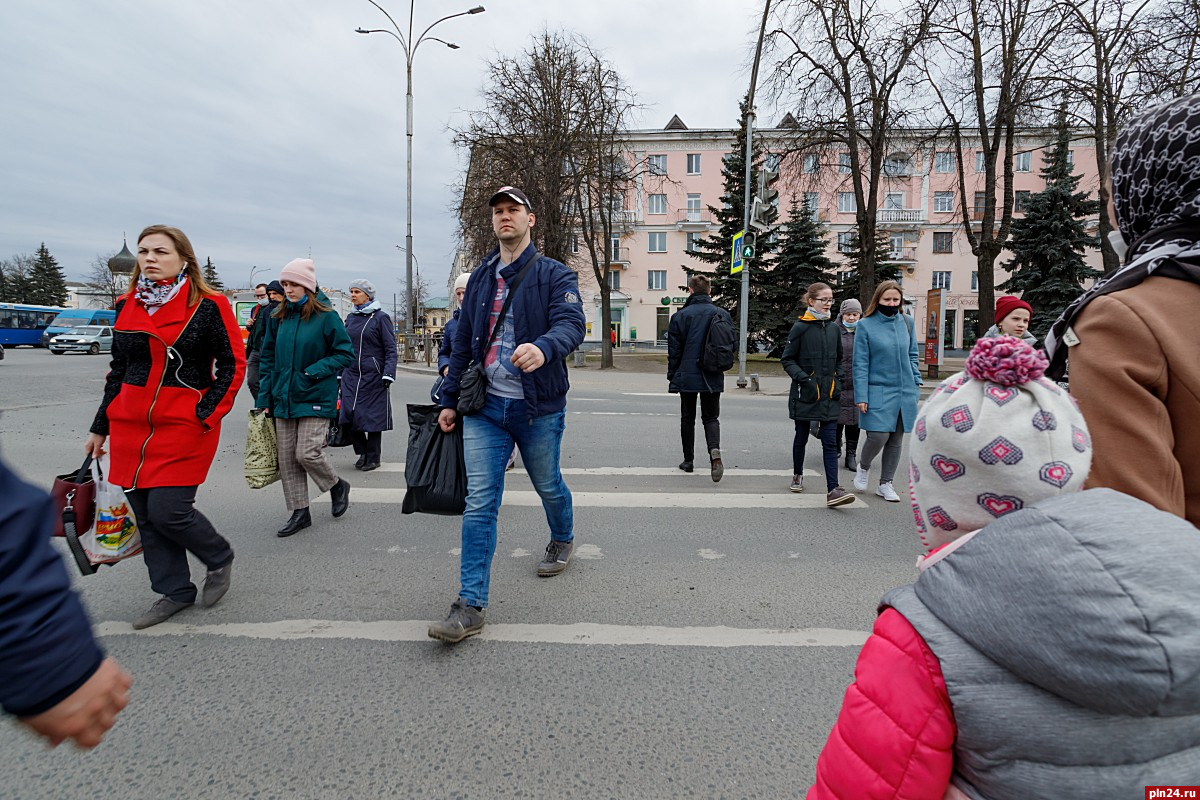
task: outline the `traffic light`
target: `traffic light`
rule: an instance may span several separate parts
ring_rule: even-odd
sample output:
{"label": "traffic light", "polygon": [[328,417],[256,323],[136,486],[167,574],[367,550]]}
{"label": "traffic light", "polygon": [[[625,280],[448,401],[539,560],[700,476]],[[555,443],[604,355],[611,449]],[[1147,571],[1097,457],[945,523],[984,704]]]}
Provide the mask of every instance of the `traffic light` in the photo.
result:
{"label": "traffic light", "polygon": [[756,242],[754,234],[748,232],[743,236],[742,245],[742,259],[747,260],[755,258],[755,252]]}
{"label": "traffic light", "polygon": [[780,193],[773,186],[779,175],[778,170],[765,167],[758,172],[757,188],[751,209],[751,226],[759,230],[766,231],[771,227],[768,221],[770,210],[777,200]]}

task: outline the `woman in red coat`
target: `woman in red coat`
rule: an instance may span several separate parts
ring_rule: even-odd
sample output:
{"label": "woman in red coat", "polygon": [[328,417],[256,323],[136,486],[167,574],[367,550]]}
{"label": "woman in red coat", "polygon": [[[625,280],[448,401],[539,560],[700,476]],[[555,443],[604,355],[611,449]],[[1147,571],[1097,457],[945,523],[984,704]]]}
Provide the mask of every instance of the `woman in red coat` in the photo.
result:
{"label": "woman in red coat", "polygon": [[84,448],[97,459],[109,447],[111,465],[106,480],[123,487],[139,526],[146,564],[154,590],[163,596],[132,625],[139,629],[160,623],[195,602],[197,590],[190,577],[187,553],[191,552],[208,567],[201,604],[213,606],[228,590],[233,552],[231,546],[193,506],[197,488],[205,480],[219,444],[221,420],[230,409],[244,376],[245,356],[238,327],[228,300],[205,283],[189,238],[177,228],[159,225],[146,228],[138,238],[137,262],[127,293],[117,301],[111,364],[102,401]]}

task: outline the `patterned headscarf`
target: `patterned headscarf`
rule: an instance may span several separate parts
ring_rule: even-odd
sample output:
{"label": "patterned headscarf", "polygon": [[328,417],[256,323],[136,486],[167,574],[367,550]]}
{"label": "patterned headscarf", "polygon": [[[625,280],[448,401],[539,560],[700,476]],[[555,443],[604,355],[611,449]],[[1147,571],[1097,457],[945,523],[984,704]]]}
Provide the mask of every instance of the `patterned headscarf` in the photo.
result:
{"label": "patterned headscarf", "polygon": [[1051,362],[1046,374],[1057,379],[1065,373],[1068,350],[1061,345],[1063,337],[1083,308],[1095,297],[1136,286],[1152,274],[1200,283],[1200,94],[1158,105],[1131,121],[1119,136],[1112,157],[1113,201],[1121,234],[1129,244],[1126,264],[1077,298],[1053,325],[1044,343]]}

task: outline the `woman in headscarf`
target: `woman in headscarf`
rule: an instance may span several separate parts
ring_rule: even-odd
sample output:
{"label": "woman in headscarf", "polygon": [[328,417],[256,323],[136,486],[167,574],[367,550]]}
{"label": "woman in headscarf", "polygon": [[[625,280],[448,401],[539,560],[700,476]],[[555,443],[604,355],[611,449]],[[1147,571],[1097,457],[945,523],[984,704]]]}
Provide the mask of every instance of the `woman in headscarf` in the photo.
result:
{"label": "woman in headscarf", "polygon": [[341,424],[350,426],[353,451],[360,456],[354,466],[364,472],[379,468],[381,460],[381,432],[392,429],[392,415],[388,391],[394,381],[397,359],[396,340],[392,321],[375,298],[375,287],[366,278],[351,281],[349,293],[355,309],[346,317],[345,326],[355,349],[355,361],[341,372],[339,420]]}
{"label": "woman in headscarf", "polygon": [[1200,94],[1155,106],[1131,121],[1118,137],[1111,161],[1111,204],[1108,210],[1115,228],[1113,240],[1125,264],[1070,305],[1045,338],[1051,361],[1048,375],[1060,380],[1069,362],[1070,388],[1089,424],[1095,455],[1087,486],[1112,488],[1136,497],[1200,526],[1200,357],[1200,328],[1194,321],[1200,303]]}
{"label": "woman in headscarf", "polygon": [[837,440],[840,454],[844,430],[845,448],[845,467],[852,472],[857,472],[857,456],[860,434],[858,412],[854,402],[853,381],[853,357],[856,327],[862,315],[862,307],[860,301],[855,298],[848,298],[840,304],[837,320],[841,342],[841,358],[838,369],[839,378],[841,382],[840,405],[837,429]]}

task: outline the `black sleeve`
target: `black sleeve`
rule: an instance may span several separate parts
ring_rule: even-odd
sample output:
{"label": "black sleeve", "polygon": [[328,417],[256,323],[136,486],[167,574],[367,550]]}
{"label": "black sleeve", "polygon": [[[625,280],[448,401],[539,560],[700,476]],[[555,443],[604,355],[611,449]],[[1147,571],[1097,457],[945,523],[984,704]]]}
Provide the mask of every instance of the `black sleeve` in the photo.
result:
{"label": "black sleeve", "polygon": [[[118,394],[125,378],[128,363],[126,354],[122,343],[125,337],[117,332],[114,323],[113,338],[111,351],[110,370],[106,378],[104,390],[101,404],[90,428],[89,432],[103,436],[107,436],[109,432],[109,422],[107,416],[107,408]],[[116,304],[116,312],[119,317],[125,301],[121,300]]]}

